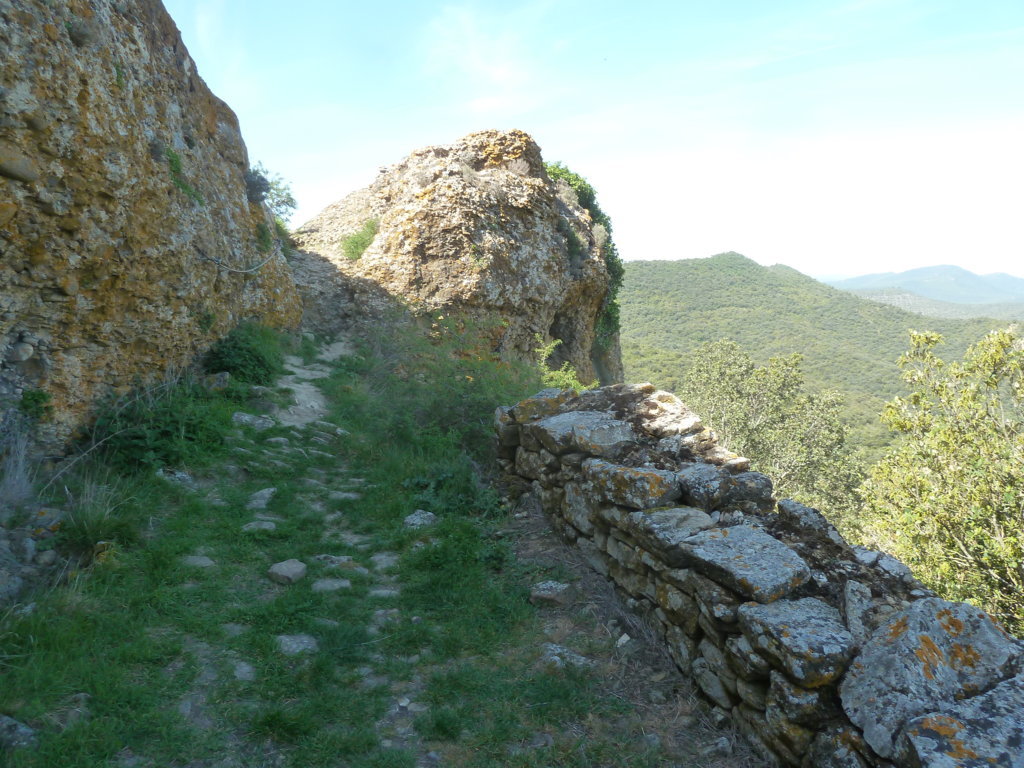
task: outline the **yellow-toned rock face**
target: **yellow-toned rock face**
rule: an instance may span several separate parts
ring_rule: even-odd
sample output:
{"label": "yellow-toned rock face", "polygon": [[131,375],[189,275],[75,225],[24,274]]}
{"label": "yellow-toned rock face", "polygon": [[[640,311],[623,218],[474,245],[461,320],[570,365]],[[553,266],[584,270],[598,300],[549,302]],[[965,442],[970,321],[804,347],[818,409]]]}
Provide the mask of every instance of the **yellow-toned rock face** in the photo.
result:
{"label": "yellow-toned rock face", "polygon": [[87,417],[91,404],[105,392],[158,376],[170,367],[183,365],[245,317],[281,326],[294,326],[302,310],[286,264],[268,236],[273,224],[262,206],[248,202],[245,181],[248,159],[235,114],[206,88],[160,0],[0,0],[0,373],[0,407],[15,401],[25,387],[50,392],[55,410],[54,437],[64,438]]}
{"label": "yellow-toned rock face", "polygon": [[[485,131],[469,135],[456,144],[420,149],[398,164],[383,170],[372,186],[352,194],[298,229],[295,237],[308,259],[330,262],[350,278],[349,289],[368,283],[406,300],[416,312],[458,311],[485,321],[499,321],[502,327],[497,347],[508,358],[533,359],[537,333],[545,340],[561,339],[554,362],[570,361],[584,382],[598,378],[598,367],[605,380],[622,380],[617,342],[611,355],[594,355],[595,328],[610,281],[600,250],[601,233],[567,187],[560,188],[547,177],[538,145],[523,131]],[[344,241],[370,220],[377,221],[377,234],[357,261],[346,257]],[[320,296],[316,308],[309,302],[315,325],[331,324],[330,301]],[[306,286],[299,275],[300,288],[309,295],[317,295],[319,279]]]}

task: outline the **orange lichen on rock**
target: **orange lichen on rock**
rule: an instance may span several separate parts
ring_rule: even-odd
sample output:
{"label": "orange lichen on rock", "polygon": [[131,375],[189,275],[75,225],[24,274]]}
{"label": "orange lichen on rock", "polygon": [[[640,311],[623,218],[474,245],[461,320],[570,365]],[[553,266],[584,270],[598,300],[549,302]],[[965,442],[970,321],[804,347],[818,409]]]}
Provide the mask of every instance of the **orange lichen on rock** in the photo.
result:
{"label": "orange lichen on rock", "polygon": [[923,673],[928,680],[934,679],[934,672],[941,665],[946,664],[946,657],[930,636],[922,634],[918,636],[921,643],[915,651],[915,655],[923,665]]}

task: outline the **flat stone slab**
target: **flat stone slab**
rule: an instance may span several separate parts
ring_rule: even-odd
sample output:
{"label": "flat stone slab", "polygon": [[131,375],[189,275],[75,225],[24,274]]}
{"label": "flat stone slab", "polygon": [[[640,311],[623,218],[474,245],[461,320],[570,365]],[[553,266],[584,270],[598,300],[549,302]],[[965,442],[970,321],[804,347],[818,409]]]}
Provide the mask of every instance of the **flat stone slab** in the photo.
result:
{"label": "flat stone slab", "polygon": [[786,545],[761,530],[742,525],[702,531],[676,544],[673,551],[680,565],[691,567],[746,597],[765,603],[777,600],[808,581],[810,577],[810,569],[800,556]]}
{"label": "flat stone slab", "polygon": [[511,407],[506,414],[514,421],[521,424],[539,418],[555,414],[564,403],[576,396],[572,390],[564,390],[556,388],[547,388]]}
{"label": "flat stone slab", "polygon": [[250,664],[243,661],[237,661],[234,665],[233,673],[236,680],[246,682],[250,682],[256,680],[256,669]]}
{"label": "flat stone slab", "polygon": [[302,562],[296,559],[290,559],[275,564],[270,567],[267,572],[268,577],[273,581],[277,583],[286,585],[293,584],[305,577],[307,570],[307,566]]}
{"label": "flat stone slab", "polygon": [[701,510],[691,507],[673,507],[632,512],[625,517],[622,524],[624,530],[630,534],[645,548],[659,555],[669,567],[677,568],[683,565],[685,558],[679,549],[679,545],[694,534],[712,527],[713,522],[710,516]]}
{"label": "flat stone slab", "polygon": [[328,496],[329,500],[336,501],[354,501],[362,499],[362,494],[350,491],[331,491]]}
{"label": "flat stone slab", "polygon": [[425,510],[417,510],[404,518],[404,527],[414,529],[427,527],[437,522],[437,516],[430,512]]}
{"label": "flat stone slab", "polygon": [[277,488],[265,488],[250,495],[246,505],[246,509],[253,510],[264,510],[277,491]]}
{"label": "flat stone slab", "polygon": [[559,455],[570,452],[577,452],[614,459],[627,446],[636,442],[636,435],[628,423],[615,419],[607,413],[594,411],[578,411],[553,415],[522,428],[552,454]]}
{"label": "flat stone slab", "polygon": [[968,604],[948,602],[939,598],[925,598],[896,613],[873,633],[851,665],[850,670],[840,687],[842,705],[851,721],[862,729],[866,741],[880,756],[888,758],[894,754],[894,740],[905,723],[912,718],[932,712],[943,712],[953,707],[955,701],[969,698],[1010,677],[1022,652],[1022,645],[1010,637],[981,610]]}
{"label": "flat stone slab", "polygon": [[326,593],[344,590],[351,588],[351,581],[347,579],[325,578],[315,580],[312,586],[312,591],[316,593]]}
{"label": "flat stone slab", "polygon": [[268,520],[256,520],[242,525],[242,531],[248,532],[257,531],[272,531],[276,530],[276,523]]}
{"label": "flat stone slab", "polygon": [[529,601],[536,605],[549,605],[566,606],[572,601],[573,591],[571,584],[549,580],[532,585]]}
{"label": "flat stone slab", "polygon": [[215,566],[217,563],[207,556],[197,555],[183,557],[182,562],[185,566],[200,568],[210,568]]}
{"label": "flat stone slab", "polygon": [[382,598],[392,598],[397,597],[400,593],[400,589],[393,587],[376,587],[370,589],[368,593],[369,597]]}
{"label": "flat stone slab", "polygon": [[680,497],[681,489],[675,473],[670,471],[626,467],[603,460],[590,458],[582,463],[582,472],[586,485],[602,498],[611,503],[636,509],[666,506]]}
{"label": "flat stone slab", "polygon": [[306,634],[298,634],[296,635],[280,635],[276,637],[277,646],[280,652],[287,656],[294,656],[306,653],[315,653],[318,649],[318,641],[313,637]]}
{"label": "flat stone slab", "polygon": [[592,660],[587,658],[566,647],[552,643],[544,643],[543,647],[542,661],[546,664],[552,667],[560,669],[566,666],[571,666],[583,668],[593,667],[597,664]]}
{"label": "flat stone slab", "polygon": [[38,742],[35,730],[24,724],[5,715],[0,714],[0,751],[12,750],[36,747]]}
{"label": "flat stone slab", "polygon": [[376,570],[386,570],[393,567],[398,564],[400,557],[398,554],[389,552],[380,552],[371,556],[370,560]]}
{"label": "flat stone slab", "polygon": [[232,416],[232,422],[240,425],[249,426],[260,431],[273,427],[276,423],[274,419],[268,416],[258,416],[243,412],[235,412]]}
{"label": "flat stone slab", "polygon": [[922,768],[988,768],[992,766],[1011,768],[1024,765],[1024,673],[999,684],[987,693],[961,701],[943,710],[915,718],[908,722],[898,742],[902,759]]}
{"label": "flat stone slab", "polygon": [[805,688],[817,688],[834,680],[844,672],[854,651],[854,639],[846,628],[838,610],[815,598],[804,598],[793,601],[781,600],[765,605],[746,603],[737,609],[739,623],[752,647],[769,656],[796,682]]}

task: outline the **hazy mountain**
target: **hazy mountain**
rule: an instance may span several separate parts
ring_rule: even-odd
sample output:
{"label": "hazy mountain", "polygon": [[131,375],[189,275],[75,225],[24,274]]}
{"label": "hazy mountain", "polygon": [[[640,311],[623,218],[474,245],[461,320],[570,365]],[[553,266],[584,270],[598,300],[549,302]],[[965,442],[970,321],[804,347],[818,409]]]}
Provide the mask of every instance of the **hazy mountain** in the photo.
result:
{"label": "hazy mountain", "polygon": [[827,282],[834,287],[852,291],[896,289],[930,299],[947,302],[967,304],[979,304],[1024,302],[1024,280],[1004,273],[978,275],[960,267],[949,265],[919,268],[898,273],[880,273]]}
{"label": "hazy mountain", "polygon": [[813,387],[838,389],[847,396],[850,423],[859,442],[877,448],[888,440],[888,433],[877,419],[885,402],[901,390],[897,360],[908,347],[908,329],[939,331],[948,340],[939,353],[954,358],[1000,322],[985,319],[965,320],[923,317],[830,287],[784,265],[764,267],[738,254],[728,253],[709,258],[674,261],[626,261],[624,285],[620,293],[623,354],[627,381],[649,380],[670,390],[677,387],[691,352],[702,343],[730,337],[757,359],[796,352],[803,353],[806,378]]}
{"label": "hazy mountain", "polygon": [[934,317],[967,319],[972,318],[990,318],[1011,321],[1024,321],[1024,302],[973,304],[954,303],[927,298],[911,292],[895,289],[870,289],[852,291],[857,295],[870,300],[890,305],[918,314]]}

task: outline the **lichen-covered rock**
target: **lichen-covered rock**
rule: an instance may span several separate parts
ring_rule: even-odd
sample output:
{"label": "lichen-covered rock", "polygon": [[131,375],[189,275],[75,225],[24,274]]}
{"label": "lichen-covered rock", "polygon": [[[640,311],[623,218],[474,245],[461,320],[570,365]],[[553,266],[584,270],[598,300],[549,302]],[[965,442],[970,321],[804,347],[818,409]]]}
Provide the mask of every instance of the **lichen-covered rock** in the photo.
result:
{"label": "lichen-covered rock", "polygon": [[566,402],[572,399],[575,393],[570,389],[547,388],[509,408],[505,416],[514,423],[523,424],[532,420],[556,414]]}
{"label": "lichen-covered rock", "polygon": [[55,410],[41,437],[57,444],[87,419],[92,403],[111,389],[121,390],[183,365],[246,317],[280,326],[295,326],[302,310],[286,263],[271,235],[273,222],[263,205],[247,200],[245,177],[249,163],[235,114],[205,86],[160,0],[125,3],[109,0],[0,0],[0,226],[0,407],[27,387],[48,392]]}
{"label": "lichen-covered rock", "polygon": [[768,700],[774,708],[778,710],[784,718],[794,723],[804,725],[815,725],[837,715],[838,706],[834,687],[810,689],[800,687],[789,681],[783,673],[773,669],[770,676],[770,685]]}
{"label": "lichen-covered rock", "polygon": [[701,431],[703,427],[700,417],[694,413],[675,395],[665,391],[659,390],[640,401],[635,410],[635,415],[641,419],[646,431],[657,438],[662,439],[677,435],[686,435]]}
{"label": "lichen-covered rock", "polygon": [[853,638],[846,629],[837,610],[814,597],[790,601],[783,600],[764,605],[749,602],[739,607],[738,616],[740,626],[754,648],[766,654],[797,683],[806,688],[820,687],[838,678],[845,670],[853,651]]}
{"label": "lichen-covered rock", "polygon": [[522,430],[553,454],[558,455],[570,452],[580,452],[593,456],[615,459],[626,446],[636,441],[636,436],[628,423],[614,419],[604,412],[577,412],[557,414],[523,426]]}
{"label": "lichen-covered rock", "polygon": [[926,598],[913,603],[877,629],[850,666],[850,670],[840,687],[842,705],[850,720],[862,729],[866,741],[882,758],[893,755],[895,738],[908,719],[930,712],[943,712],[952,708],[953,702],[982,692],[1010,676],[1022,654],[1021,644],[1011,638],[978,608],[962,603],[953,603],[937,598]]}
{"label": "lichen-covered rock", "polygon": [[677,568],[685,564],[685,558],[679,548],[681,543],[694,534],[712,527],[713,523],[710,517],[703,511],[690,507],[672,507],[639,511],[628,514],[622,522],[622,528],[642,545],[655,554],[667,565],[672,568]]}
{"label": "lichen-covered rock", "polygon": [[[570,362],[582,380],[622,381],[617,338],[602,348],[595,344],[597,322],[603,311],[610,281],[602,253],[602,235],[584,209],[547,176],[538,145],[524,132],[491,130],[470,134],[452,145],[423,148],[383,171],[371,185],[330,206],[297,230],[294,238],[310,258],[326,260],[355,280],[380,286],[390,294],[404,299],[416,312],[445,312],[453,308],[495,328],[495,348],[504,356],[533,361],[537,333],[545,340],[560,339],[552,363]],[[345,256],[343,241],[373,219],[377,222],[376,236],[361,257],[353,261]]]}
{"label": "lichen-covered rock", "polygon": [[770,478],[762,473],[754,472],[739,472],[731,476],[722,500],[722,507],[751,511],[768,510],[774,506],[773,491],[773,484]]}
{"label": "lichen-covered rock", "polygon": [[690,463],[679,470],[678,475],[682,488],[684,500],[689,504],[707,511],[717,508],[721,503],[728,486],[730,476],[728,472],[714,465],[703,463]]}
{"label": "lichen-covered rock", "polygon": [[831,523],[817,510],[789,499],[783,499],[778,502],[777,510],[780,520],[791,528],[806,534],[822,536],[843,547],[848,547],[847,543]]}
{"label": "lichen-covered rock", "polygon": [[847,726],[837,726],[818,733],[804,756],[802,768],[867,768],[875,762],[869,763],[865,756],[869,750],[858,732]]}
{"label": "lichen-covered rock", "polygon": [[712,578],[746,597],[763,602],[776,600],[806,582],[810,576],[810,571],[803,559],[781,542],[758,529],[742,525],[729,528],[714,529],[697,533],[678,544],[678,551],[685,564]]}
{"label": "lichen-covered rock", "polygon": [[1016,768],[1024,765],[1024,673],[999,684],[987,692],[909,721],[899,739],[901,758],[909,764],[923,768]]}
{"label": "lichen-covered rock", "polygon": [[591,458],[583,462],[582,469],[584,479],[601,498],[613,504],[639,509],[664,506],[679,498],[680,490],[675,473],[667,471],[620,466],[604,460]]}

